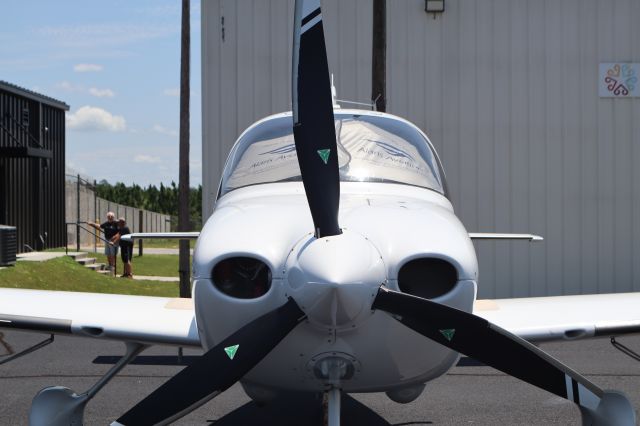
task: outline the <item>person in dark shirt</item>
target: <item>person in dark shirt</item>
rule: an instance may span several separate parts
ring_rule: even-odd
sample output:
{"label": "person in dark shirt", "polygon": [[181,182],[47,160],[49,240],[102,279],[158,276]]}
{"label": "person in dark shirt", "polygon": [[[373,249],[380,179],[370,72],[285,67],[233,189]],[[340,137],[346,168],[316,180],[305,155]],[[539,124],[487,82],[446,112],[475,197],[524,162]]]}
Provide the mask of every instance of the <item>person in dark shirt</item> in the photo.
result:
{"label": "person in dark shirt", "polygon": [[118,223],[115,219],[115,214],[112,212],[107,212],[107,221],[101,224],[88,222],[88,225],[99,231],[103,231],[105,240],[106,240],[104,252],[108,259],[110,271],[112,275],[115,274],[115,262],[118,250],[118,246],[115,241],[115,237],[118,232]]}
{"label": "person in dark shirt", "polygon": [[133,255],[133,241],[126,241],[120,238],[124,235],[131,234],[130,229],[126,225],[126,219],[122,217],[118,219],[118,232],[115,238],[119,244],[121,251],[121,258],[123,262],[124,268],[124,272],[121,277],[125,278],[132,278],[132,266],[131,262]]}

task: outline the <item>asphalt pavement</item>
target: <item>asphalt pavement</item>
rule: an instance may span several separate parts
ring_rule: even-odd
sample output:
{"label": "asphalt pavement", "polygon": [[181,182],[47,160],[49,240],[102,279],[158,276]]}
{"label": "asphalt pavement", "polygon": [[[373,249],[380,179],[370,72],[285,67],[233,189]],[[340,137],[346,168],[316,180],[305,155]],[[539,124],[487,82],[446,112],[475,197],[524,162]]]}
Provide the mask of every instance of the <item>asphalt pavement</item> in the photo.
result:
{"label": "asphalt pavement", "polygon": [[[579,410],[571,403],[507,376],[487,366],[456,366],[446,375],[428,384],[424,393],[414,402],[403,405],[392,402],[383,394],[356,394],[343,396],[342,424],[375,426],[444,425],[580,425]],[[0,425],[26,425],[31,399],[41,388],[54,385],[67,386],[79,393],[85,391],[107,371],[114,359],[122,354],[122,343],[70,337],[57,337],[53,343],[34,353],[0,366]],[[321,400],[314,395],[300,394],[286,395],[261,408],[246,396],[239,385],[235,385],[218,397],[176,423],[182,425],[322,425]],[[85,413],[85,423],[89,425],[107,425],[183,367],[169,364],[177,362],[177,348],[155,347],[143,352],[136,365],[129,365],[90,402]],[[640,362],[633,360],[612,347],[608,339],[601,338],[587,341],[546,344],[541,347],[603,388],[621,390],[627,393],[637,410],[640,406]],[[47,337],[45,335],[4,331],[0,343],[0,362],[8,347],[16,352]],[[635,351],[640,351],[640,335],[618,339]],[[198,355],[198,350],[185,350],[183,364]]]}

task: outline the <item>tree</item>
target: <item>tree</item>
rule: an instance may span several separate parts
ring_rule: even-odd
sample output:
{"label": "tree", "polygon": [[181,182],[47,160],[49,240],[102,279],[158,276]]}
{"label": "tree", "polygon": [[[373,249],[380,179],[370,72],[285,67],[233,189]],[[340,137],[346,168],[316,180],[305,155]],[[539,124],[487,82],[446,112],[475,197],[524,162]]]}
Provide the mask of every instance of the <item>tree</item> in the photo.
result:
{"label": "tree", "polygon": [[[175,219],[178,215],[178,188],[173,181],[170,186],[165,186],[161,182],[159,188],[154,185],[150,185],[146,188],[142,188],[138,185],[126,186],[124,183],[118,182],[114,185],[109,184],[105,179],[96,184],[97,196],[116,203],[160,213],[170,215]],[[201,210],[202,212],[202,187],[200,184],[198,187],[190,188],[190,195],[189,199],[190,205],[190,229],[200,229],[202,225]]]}

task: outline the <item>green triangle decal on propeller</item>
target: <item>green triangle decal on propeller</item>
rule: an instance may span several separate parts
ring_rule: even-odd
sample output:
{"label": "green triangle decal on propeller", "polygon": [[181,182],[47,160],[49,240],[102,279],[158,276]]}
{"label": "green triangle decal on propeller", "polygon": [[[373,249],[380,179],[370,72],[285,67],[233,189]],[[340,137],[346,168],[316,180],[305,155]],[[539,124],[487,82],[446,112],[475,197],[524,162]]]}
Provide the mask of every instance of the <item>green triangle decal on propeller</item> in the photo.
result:
{"label": "green triangle decal on propeller", "polygon": [[455,329],[445,329],[443,330],[439,330],[442,335],[449,341],[451,341],[455,333]]}
{"label": "green triangle decal on propeller", "polygon": [[317,151],[319,155],[325,164],[327,165],[330,154],[331,149],[323,149]]}
{"label": "green triangle decal on propeller", "polygon": [[233,360],[234,357],[239,347],[239,344],[231,346],[228,347],[225,347],[224,350],[230,359]]}

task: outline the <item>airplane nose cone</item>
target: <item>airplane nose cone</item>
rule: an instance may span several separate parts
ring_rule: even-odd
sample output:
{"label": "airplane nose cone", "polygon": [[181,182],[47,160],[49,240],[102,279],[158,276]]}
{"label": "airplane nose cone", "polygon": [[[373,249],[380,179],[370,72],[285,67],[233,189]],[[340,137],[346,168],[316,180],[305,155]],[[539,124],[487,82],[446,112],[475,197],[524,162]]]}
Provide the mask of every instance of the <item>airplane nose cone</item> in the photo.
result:
{"label": "airplane nose cone", "polygon": [[335,328],[351,327],[369,315],[371,304],[379,286],[386,281],[386,270],[380,254],[374,245],[360,234],[344,230],[343,234],[317,239],[311,236],[297,244],[287,260],[286,279],[291,295],[306,313],[310,321],[319,325]]}

